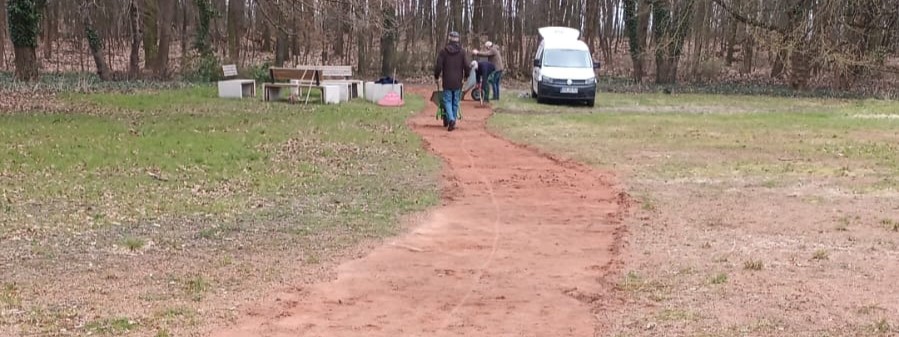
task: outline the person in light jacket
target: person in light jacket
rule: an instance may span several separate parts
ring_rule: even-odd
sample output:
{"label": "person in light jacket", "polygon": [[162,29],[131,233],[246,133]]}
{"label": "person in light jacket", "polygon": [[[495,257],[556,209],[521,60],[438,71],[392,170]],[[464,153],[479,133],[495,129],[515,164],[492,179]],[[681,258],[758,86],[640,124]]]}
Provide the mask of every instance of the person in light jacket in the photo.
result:
{"label": "person in light jacket", "polygon": [[475,56],[486,56],[489,62],[493,64],[496,68],[495,81],[491,82],[493,95],[493,100],[499,100],[500,96],[500,83],[504,70],[504,66],[501,48],[488,40],[485,44],[486,49],[483,51],[474,50]]}

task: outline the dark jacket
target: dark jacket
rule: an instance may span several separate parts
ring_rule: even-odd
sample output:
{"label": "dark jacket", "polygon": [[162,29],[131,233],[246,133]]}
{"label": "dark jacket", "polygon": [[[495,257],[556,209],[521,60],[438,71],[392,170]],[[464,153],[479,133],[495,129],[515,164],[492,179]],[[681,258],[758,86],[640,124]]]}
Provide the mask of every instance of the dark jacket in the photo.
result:
{"label": "dark jacket", "polygon": [[495,65],[488,61],[478,61],[478,67],[476,71],[476,78],[477,82],[481,82],[487,78],[488,78],[490,74],[497,70]]}
{"label": "dark jacket", "polygon": [[458,42],[450,42],[447,46],[440,50],[434,70],[434,77],[436,81],[442,77],[443,81],[442,85],[444,90],[457,90],[462,89],[464,77],[470,72],[471,68],[469,63],[467,54]]}

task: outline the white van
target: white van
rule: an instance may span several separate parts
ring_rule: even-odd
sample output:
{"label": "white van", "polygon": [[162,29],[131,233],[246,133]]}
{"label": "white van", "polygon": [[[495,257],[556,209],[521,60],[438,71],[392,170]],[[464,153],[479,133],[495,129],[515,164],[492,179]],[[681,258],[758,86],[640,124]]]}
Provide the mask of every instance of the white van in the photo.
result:
{"label": "white van", "polygon": [[532,95],[540,103],[550,100],[580,101],[585,102],[590,106],[594,106],[596,93],[596,77],[595,70],[599,68],[599,63],[594,61],[588,46],[585,42],[578,40],[580,33],[577,29],[566,27],[543,27],[538,29],[541,40],[533,61],[532,88]]}

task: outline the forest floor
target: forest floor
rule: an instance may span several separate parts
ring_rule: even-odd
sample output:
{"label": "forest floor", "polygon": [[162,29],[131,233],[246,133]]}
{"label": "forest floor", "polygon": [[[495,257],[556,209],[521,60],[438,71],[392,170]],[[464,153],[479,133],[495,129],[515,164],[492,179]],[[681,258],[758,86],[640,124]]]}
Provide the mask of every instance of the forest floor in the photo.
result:
{"label": "forest floor", "polygon": [[538,104],[526,97],[501,101],[489,127],[511,139],[615,173],[639,205],[625,221],[627,232],[623,258],[625,263],[615,280],[615,304],[603,303],[597,310],[601,336],[893,336],[899,333],[899,289],[894,285],[899,276],[899,144],[899,103],[871,100],[802,99],[746,96],[685,95],[600,93],[596,109]]}

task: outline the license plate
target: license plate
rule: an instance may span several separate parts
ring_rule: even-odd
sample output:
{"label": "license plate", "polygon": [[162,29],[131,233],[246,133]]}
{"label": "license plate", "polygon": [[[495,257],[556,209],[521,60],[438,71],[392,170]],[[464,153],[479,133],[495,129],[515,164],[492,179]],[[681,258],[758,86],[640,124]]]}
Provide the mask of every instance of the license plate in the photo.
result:
{"label": "license plate", "polygon": [[568,87],[564,88],[561,88],[561,93],[569,93],[576,94],[578,91],[578,89],[573,87]]}

